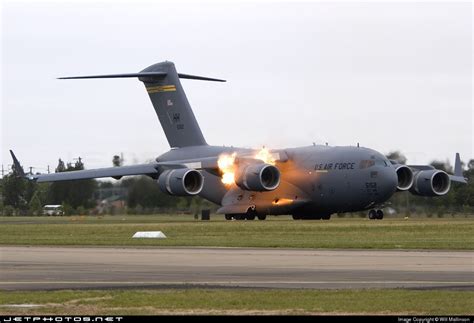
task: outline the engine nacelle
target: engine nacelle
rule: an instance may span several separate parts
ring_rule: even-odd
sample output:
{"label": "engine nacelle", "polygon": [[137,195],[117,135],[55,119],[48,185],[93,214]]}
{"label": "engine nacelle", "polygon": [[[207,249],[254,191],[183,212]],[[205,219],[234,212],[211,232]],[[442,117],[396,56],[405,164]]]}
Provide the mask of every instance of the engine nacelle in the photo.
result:
{"label": "engine nacelle", "polygon": [[164,171],[158,178],[158,183],[161,190],[166,193],[171,195],[182,196],[189,196],[196,195],[200,193],[203,187],[204,183],[204,179],[202,175],[199,171],[193,169],[185,168],[181,168],[179,169],[172,169]]}
{"label": "engine nacelle", "polygon": [[432,170],[428,170],[420,171],[415,174],[414,184],[410,190],[411,193],[415,195],[426,196],[440,196],[444,195],[449,192],[451,181],[448,174],[443,171],[434,169]]}
{"label": "engine nacelle", "polygon": [[252,164],[241,167],[237,172],[235,183],[241,188],[245,190],[252,191],[270,191],[274,190],[279,186],[280,182],[280,172],[277,167],[269,164]]}
{"label": "engine nacelle", "polygon": [[397,188],[398,191],[404,191],[408,190],[413,186],[414,180],[414,175],[412,170],[408,166],[404,165],[397,164],[393,166],[395,167],[398,179]]}

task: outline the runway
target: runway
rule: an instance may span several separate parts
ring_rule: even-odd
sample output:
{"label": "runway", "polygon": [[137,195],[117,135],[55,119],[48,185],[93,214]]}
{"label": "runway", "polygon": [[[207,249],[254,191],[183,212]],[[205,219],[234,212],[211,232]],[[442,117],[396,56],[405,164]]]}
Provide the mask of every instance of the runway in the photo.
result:
{"label": "runway", "polygon": [[474,289],[474,251],[403,251],[280,249],[230,248],[104,248],[59,247],[0,247],[0,290],[44,290],[78,288],[94,289],[113,288],[179,288],[202,287],[306,288],[331,289],[364,288],[441,288]]}

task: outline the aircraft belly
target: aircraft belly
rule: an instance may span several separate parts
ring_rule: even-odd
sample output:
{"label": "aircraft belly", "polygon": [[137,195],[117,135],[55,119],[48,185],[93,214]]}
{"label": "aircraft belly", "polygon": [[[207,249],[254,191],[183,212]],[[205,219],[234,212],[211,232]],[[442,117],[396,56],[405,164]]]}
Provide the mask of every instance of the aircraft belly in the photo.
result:
{"label": "aircraft belly", "polygon": [[222,201],[224,197],[227,192],[227,189],[223,183],[222,184],[221,178],[206,171],[201,171],[204,178],[204,185],[202,190],[199,194],[199,196],[216,204],[222,205]]}
{"label": "aircraft belly", "polygon": [[271,214],[275,215],[280,214],[287,214],[291,213],[291,210],[311,202],[309,196],[303,191],[291,183],[282,180],[278,188],[273,191],[259,192],[242,190],[237,185],[232,185],[228,192],[225,195],[222,200],[222,208],[217,212],[226,214],[245,213],[250,209],[255,211],[260,214]]}

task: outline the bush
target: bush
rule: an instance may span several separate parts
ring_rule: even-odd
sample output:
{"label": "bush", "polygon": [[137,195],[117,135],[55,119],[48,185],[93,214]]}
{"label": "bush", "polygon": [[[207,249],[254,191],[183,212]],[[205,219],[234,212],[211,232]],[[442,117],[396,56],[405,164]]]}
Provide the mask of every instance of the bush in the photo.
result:
{"label": "bush", "polygon": [[65,203],[63,203],[64,216],[65,215],[73,215],[74,211],[74,209],[69,204]]}
{"label": "bush", "polygon": [[83,206],[79,206],[76,211],[77,215],[86,215],[87,212],[86,211],[84,207]]}
{"label": "bush", "polygon": [[8,216],[12,216],[16,215],[17,212],[16,212],[15,208],[9,205],[8,205],[4,207],[3,211],[3,215]]}

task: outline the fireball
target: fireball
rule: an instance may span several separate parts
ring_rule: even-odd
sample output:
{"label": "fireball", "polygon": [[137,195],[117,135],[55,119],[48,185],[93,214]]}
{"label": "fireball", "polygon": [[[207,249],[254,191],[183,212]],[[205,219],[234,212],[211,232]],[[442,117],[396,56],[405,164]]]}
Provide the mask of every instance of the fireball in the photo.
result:
{"label": "fireball", "polygon": [[[235,152],[231,154],[224,153],[220,155],[217,162],[218,163],[218,167],[222,174],[221,181],[227,185],[231,185],[235,183],[235,175],[237,168],[235,161],[237,153]],[[256,153],[252,158],[260,160],[267,164],[274,165],[276,160],[267,148],[264,147]]]}
{"label": "fireball", "polygon": [[275,165],[275,159],[267,148],[263,147],[254,157],[256,159],[262,160],[264,163],[272,165]]}
{"label": "fireball", "polygon": [[229,185],[233,184],[235,181],[235,160],[236,154],[235,152],[231,154],[221,154],[218,159],[218,166],[219,168],[222,173],[222,179],[221,179],[224,184]]}

